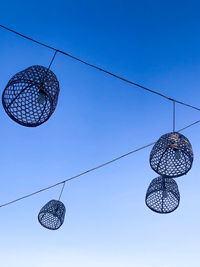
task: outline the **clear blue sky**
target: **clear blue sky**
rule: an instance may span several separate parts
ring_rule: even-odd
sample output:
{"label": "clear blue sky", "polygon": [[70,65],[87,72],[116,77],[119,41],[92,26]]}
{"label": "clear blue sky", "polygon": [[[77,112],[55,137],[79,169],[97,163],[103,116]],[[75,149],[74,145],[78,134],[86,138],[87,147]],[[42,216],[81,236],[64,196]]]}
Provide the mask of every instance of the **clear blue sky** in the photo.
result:
{"label": "clear blue sky", "polygon": [[[153,213],[144,204],[145,193],[150,181],[157,176],[151,169],[148,162],[150,149],[146,149],[116,163],[67,184],[62,200],[66,204],[67,211],[64,226],[58,231],[49,231],[41,227],[37,220],[37,215],[41,207],[48,201],[58,197],[59,187],[0,210],[1,241],[0,246],[2,266],[9,267],[171,267],[199,267],[200,234],[199,195],[200,182],[199,151],[199,124],[183,132],[192,142],[195,155],[193,167],[187,176],[177,178],[181,195],[180,209],[169,215],[161,215]],[[61,55],[57,55],[52,68],[59,80],[61,89],[59,101],[56,111],[48,122],[37,128],[28,128],[18,125],[8,117],[0,105],[1,144],[0,163],[1,172],[0,204],[71,176],[131,150],[152,142],[172,129],[172,104],[161,98],[119,81]],[[200,74],[200,33],[199,1],[54,1],[5,1],[1,3],[0,23],[72,54],[177,99],[199,106]],[[0,83],[1,93],[12,75],[32,65],[38,64],[48,66],[53,52],[0,29]],[[199,119],[199,112],[177,105],[177,129]]]}

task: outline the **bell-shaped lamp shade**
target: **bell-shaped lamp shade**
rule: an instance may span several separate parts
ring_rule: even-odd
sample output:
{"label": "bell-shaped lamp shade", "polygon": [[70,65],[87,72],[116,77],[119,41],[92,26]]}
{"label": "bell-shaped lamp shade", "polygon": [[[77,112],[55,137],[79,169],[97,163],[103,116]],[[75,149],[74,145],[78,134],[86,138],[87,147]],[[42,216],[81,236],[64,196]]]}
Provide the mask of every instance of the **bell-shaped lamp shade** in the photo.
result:
{"label": "bell-shaped lamp shade", "polygon": [[190,169],[191,169],[193,161],[193,152],[192,147],[188,139],[183,135],[177,132],[172,132],[161,136],[152,149],[150,156],[150,165],[153,170],[158,174],[162,176],[174,178],[187,174]]}
{"label": "bell-shaped lamp shade", "polygon": [[50,70],[42,66],[36,65],[28,68],[18,73],[11,78],[3,92],[2,97],[2,103],[5,110],[9,117],[13,120],[21,125],[29,127],[35,127],[40,125],[49,119],[53,113],[56,107],[58,99],[59,91],[59,83],[55,74]]}
{"label": "bell-shaped lamp shade", "polygon": [[174,179],[170,178],[165,178],[160,176],[160,177],[153,179],[149,186],[147,191],[145,200],[146,204],[152,211],[163,214],[171,213],[172,212],[178,208],[180,201],[180,194],[178,188],[178,186]]}
{"label": "bell-shaped lamp shade", "polygon": [[64,205],[61,201],[55,200],[51,200],[44,206],[43,206],[38,215],[38,219],[41,225],[46,228],[50,230],[55,230],[59,229],[62,225],[64,221],[66,209]]}

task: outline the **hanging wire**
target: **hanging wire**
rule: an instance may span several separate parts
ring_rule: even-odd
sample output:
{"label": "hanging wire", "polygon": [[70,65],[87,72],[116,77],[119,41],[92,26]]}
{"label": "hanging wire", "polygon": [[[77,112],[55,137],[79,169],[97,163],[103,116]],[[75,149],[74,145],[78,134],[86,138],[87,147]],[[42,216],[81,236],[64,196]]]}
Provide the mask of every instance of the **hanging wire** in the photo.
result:
{"label": "hanging wire", "polygon": [[179,132],[181,132],[199,123],[200,123],[200,120],[198,120],[186,126],[178,131]]}
{"label": "hanging wire", "polygon": [[62,195],[65,187],[66,182],[64,182],[58,199],[60,201]]}
{"label": "hanging wire", "polygon": [[49,186],[45,188],[39,190],[32,193],[19,198],[11,201],[4,204],[0,205],[0,208],[14,203],[16,202],[32,196],[34,195],[50,189],[66,182],[68,182],[75,179],[79,178],[79,177],[87,174],[91,172],[101,168],[112,163],[121,159],[127,156],[144,149],[153,145],[155,142],[149,144],[134,150],[120,156],[102,164],[90,169],[80,173],[65,180]]}
{"label": "hanging wire", "polygon": [[51,67],[52,64],[58,51],[59,50],[56,50],[49,65],[48,68],[47,73]]}
{"label": "hanging wire", "polygon": [[[131,151],[102,164],[90,169],[76,175],[57,183],[41,189],[37,191],[33,192],[29,194],[16,199],[5,203],[1,205],[0,204],[0,208],[10,205],[21,200],[25,199],[42,192],[50,189],[59,185],[70,181],[78,178],[103,167],[130,155],[137,152],[149,147],[155,144],[157,142],[153,142],[149,144],[141,147],[137,149]],[[181,132],[199,123],[200,123],[200,120],[198,120],[186,126],[178,131],[179,132]],[[64,189],[64,185],[61,192],[61,194]]]}
{"label": "hanging wire", "polygon": [[43,77],[43,84],[44,82],[47,77],[49,71],[52,65],[57,53],[57,50],[55,50],[55,52],[49,64],[48,68],[47,68],[45,73]]}
{"label": "hanging wire", "polygon": [[173,101],[173,132],[175,132],[175,101]]}
{"label": "hanging wire", "polygon": [[200,108],[197,107],[180,101],[169,97],[156,91],[143,86],[137,83],[131,81],[122,77],[111,72],[101,68],[95,65],[89,63],[66,52],[58,49],[33,39],[20,33],[9,28],[3,25],[0,25],[0,27],[17,35],[33,42],[50,49],[60,53],[71,58],[84,64],[98,70],[107,74],[111,76],[121,80],[132,85],[136,86],[149,92],[155,94],[168,100],[191,108],[196,110],[200,111]]}

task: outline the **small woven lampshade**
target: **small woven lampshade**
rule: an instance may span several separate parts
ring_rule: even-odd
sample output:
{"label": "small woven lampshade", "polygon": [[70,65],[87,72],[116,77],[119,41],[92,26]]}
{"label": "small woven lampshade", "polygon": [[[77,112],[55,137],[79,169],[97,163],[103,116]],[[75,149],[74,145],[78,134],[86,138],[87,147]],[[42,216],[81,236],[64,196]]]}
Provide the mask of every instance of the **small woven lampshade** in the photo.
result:
{"label": "small woven lampshade", "polygon": [[66,209],[64,205],[61,201],[55,200],[51,200],[41,209],[38,215],[38,219],[41,225],[46,228],[50,230],[56,230],[60,228],[64,221]]}
{"label": "small woven lampshade", "polygon": [[153,170],[157,173],[162,176],[174,178],[184,175],[191,169],[193,161],[193,152],[192,147],[188,139],[183,135],[177,132],[172,132],[161,136],[154,146],[150,154],[150,165]]}
{"label": "small woven lampshade", "polygon": [[163,214],[170,213],[174,211],[174,210],[178,208],[180,200],[180,194],[178,188],[178,186],[174,179],[170,178],[165,178],[160,176],[160,177],[153,179],[149,186],[147,191],[145,200],[146,204],[149,208],[155,212]]}
{"label": "small woven lampshade", "polygon": [[2,97],[2,103],[5,110],[9,117],[16,122],[24,126],[31,127],[35,127],[40,125],[49,119],[56,107],[58,99],[59,91],[59,83],[54,73],[50,70],[42,66],[36,65],[28,68],[18,73],[11,78],[3,92]]}

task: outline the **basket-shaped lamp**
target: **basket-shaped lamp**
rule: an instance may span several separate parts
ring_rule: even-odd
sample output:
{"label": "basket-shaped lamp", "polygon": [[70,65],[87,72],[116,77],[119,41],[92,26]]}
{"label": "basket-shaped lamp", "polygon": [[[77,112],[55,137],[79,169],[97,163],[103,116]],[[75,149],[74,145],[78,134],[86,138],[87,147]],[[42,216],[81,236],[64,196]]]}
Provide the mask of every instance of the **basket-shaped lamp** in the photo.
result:
{"label": "basket-shaped lamp", "polygon": [[147,191],[145,200],[146,204],[149,208],[155,212],[163,214],[171,213],[172,212],[178,208],[180,201],[180,194],[178,188],[178,186],[174,179],[170,178],[165,178],[160,176],[160,177],[153,179],[149,186]]}
{"label": "basket-shaped lamp", "polygon": [[64,205],[61,201],[55,200],[51,200],[44,206],[43,206],[38,215],[38,219],[41,225],[46,228],[50,230],[56,230],[60,228],[64,221],[66,209]]}
{"label": "basket-shaped lamp", "polygon": [[157,173],[162,176],[174,178],[184,175],[191,169],[193,161],[193,152],[192,147],[188,139],[183,135],[177,132],[172,132],[161,136],[154,146],[150,154],[150,165],[153,170]]}
{"label": "basket-shaped lamp", "polygon": [[56,107],[58,99],[59,91],[59,83],[55,74],[50,70],[42,66],[36,65],[28,68],[18,73],[11,78],[4,90],[2,96],[2,103],[5,110],[9,117],[16,122],[24,126],[31,127],[35,127],[40,125],[49,119]]}

